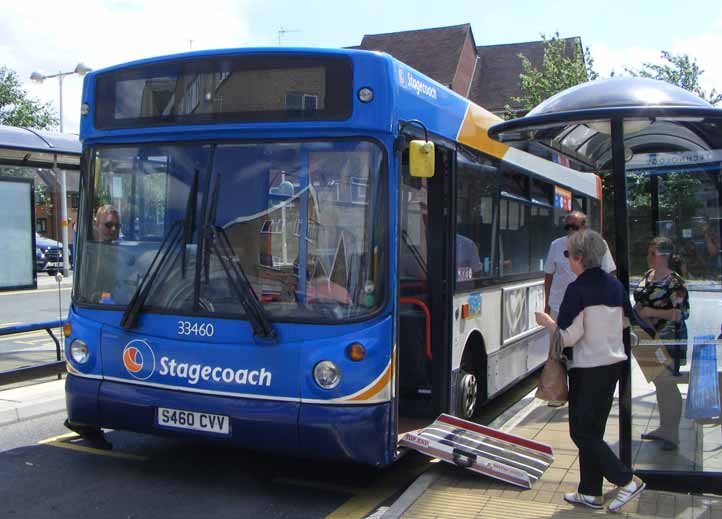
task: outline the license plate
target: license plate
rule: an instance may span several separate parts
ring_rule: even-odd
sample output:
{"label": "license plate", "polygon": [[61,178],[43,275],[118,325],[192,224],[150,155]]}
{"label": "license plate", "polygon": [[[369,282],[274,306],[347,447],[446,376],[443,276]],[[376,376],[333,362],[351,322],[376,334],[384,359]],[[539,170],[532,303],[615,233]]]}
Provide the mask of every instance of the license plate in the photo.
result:
{"label": "license plate", "polygon": [[61,262],[50,262],[46,264],[49,267],[63,267],[63,263]]}
{"label": "license plate", "polygon": [[199,412],[180,410],[168,408],[158,408],[157,417],[157,423],[159,426],[198,431],[207,432],[224,435],[230,435],[230,419],[228,416]]}

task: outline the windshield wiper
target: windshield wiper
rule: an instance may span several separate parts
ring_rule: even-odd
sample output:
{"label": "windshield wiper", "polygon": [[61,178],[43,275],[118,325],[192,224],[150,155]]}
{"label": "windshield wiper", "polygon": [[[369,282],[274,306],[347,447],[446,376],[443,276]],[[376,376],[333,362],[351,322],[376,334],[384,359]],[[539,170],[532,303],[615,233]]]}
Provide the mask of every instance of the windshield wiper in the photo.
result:
{"label": "windshield wiper", "polygon": [[[213,225],[207,225],[206,230],[209,241],[209,249],[215,252],[232,287],[245,311],[253,330],[254,335],[275,342],[277,341],[277,334],[268,316],[245,273],[240,260],[233,249],[225,231],[220,227]],[[210,259],[206,255],[206,260]]]}
{"label": "windshield wiper", "polygon": [[184,221],[178,220],[171,227],[168,233],[164,238],[149,267],[130,300],[121,319],[120,325],[126,329],[131,329],[136,326],[138,316],[150,292],[150,289],[159,272],[164,271],[168,264],[172,252],[176,249],[177,245],[183,241],[184,235]]}
{"label": "windshield wiper", "polygon": [[178,244],[181,243],[181,267],[182,277],[185,278],[186,268],[186,254],[187,244],[191,241],[195,227],[194,223],[199,179],[199,170],[195,168],[193,182],[187,199],[186,212],[184,220],[179,220],[174,223],[162,242],[143,278],[136,289],[127,306],[120,323],[123,328],[131,329],[136,326],[138,317],[145,303],[155,280],[160,272],[167,273],[168,260]]}
{"label": "windshield wiper", "polygon": [[[184,245],[190,243],[195,229],[195,217],[196,211],[199,176],[199,170],[197,167],[194,172],[193,182],[192,185],[187,202],[183,234],[183,241]],[[186,247],[184,246],[182,250],[182,263],[181,267],[182,271],[182,277],[185,278],[186,270]]]}

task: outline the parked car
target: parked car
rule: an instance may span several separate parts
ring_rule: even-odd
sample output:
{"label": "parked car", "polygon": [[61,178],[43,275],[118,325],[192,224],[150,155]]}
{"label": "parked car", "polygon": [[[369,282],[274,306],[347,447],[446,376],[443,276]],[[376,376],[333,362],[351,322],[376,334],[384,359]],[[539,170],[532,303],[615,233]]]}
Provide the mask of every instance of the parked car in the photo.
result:
{"label": "parked car", "polygon": [[[36,262],[36,268],[37,272],[47,272],[51,277],[63,269],[62,243],[42,236],[36,232],[35,240],[36,244],[35,254]],[[71,268],[73,263],[72,250],[69,250],[70,262]]]}

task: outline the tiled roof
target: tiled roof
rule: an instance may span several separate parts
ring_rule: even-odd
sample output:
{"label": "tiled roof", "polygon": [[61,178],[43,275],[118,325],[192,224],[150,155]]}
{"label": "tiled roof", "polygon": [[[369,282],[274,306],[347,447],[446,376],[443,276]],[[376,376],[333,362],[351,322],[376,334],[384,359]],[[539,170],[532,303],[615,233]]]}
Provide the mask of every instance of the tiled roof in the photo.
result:
{"label": "tiled roof", "polygon": [[364,36],[359,49],[383,51],[441,83],[447,86],[451,85],[459,63],[462,49],[467,36],[471,29],[469,24],[462,25]]}
{"label": "tiled roof", "polygon": [[[533,41],[529,42],[510,44],[482,46],[477,47],[479,58],[469,96],[471,100],[492,112],[501,112],[506,104],[510,104],[514,108],[519,108],[517,104],[511,102],[511,98],[522,95],[519,76],[522,72],[520,54],[528,58],[535,67],[540,68],[543,62],[544,50],[544,41]],[[571,53],[574,45],[581,46],[581,39],[577,37],[565,38],[567,53]]]}

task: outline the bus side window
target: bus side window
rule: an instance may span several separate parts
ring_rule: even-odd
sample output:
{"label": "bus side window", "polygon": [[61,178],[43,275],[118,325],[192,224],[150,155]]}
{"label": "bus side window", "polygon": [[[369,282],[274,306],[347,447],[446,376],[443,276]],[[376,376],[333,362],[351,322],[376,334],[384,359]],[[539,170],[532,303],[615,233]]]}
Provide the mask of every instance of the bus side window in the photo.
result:
{"label": "bus side window", "polygon": [[461,282],[493,277],[496,265],[495,250],[495,242],[497,218],[497,211],[496,195],[498,187],[498,169],[490,161],[460,152],[457,157],[456,208],[456,281]]}
{"label": "bus side window", "polygon": [[530,272],[530,228],[529,224],[530,216],[529,185],[529,178],[525,175],[508,167],[503,173],[500,207],[499,231],[500,275],[524,274]]}

